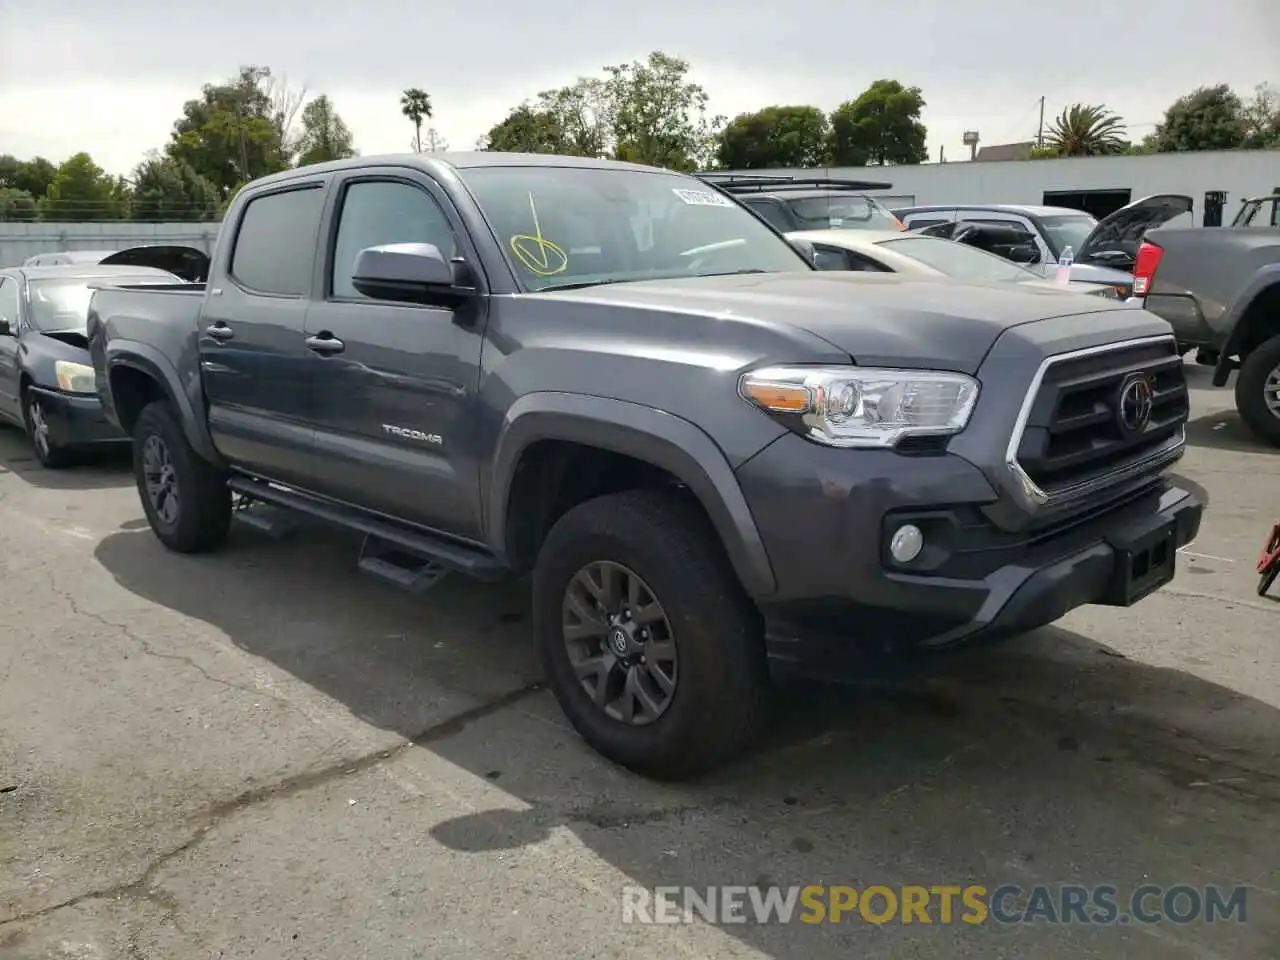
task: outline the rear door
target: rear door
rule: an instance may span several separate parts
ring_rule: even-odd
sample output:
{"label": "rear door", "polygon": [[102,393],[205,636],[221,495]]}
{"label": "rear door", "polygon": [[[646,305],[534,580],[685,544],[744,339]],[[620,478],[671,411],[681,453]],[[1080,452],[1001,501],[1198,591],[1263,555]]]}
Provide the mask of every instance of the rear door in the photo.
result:
{"label": "rear door", "polygon": [[324,205],[324,180],[290,182],[255,196],[239,209],[237,221],[227,227],[234,232],[218,251],[222,260],[206,295],[199,345],[203,383],[209,406],[209,425],[216,445],[232,465],[286,484],[305,485],[314,474],[313,437],[309,421],[311,356],[304,344],[304,321],[313,280],[318,231]]}
{"label": "rear door", "polygon": [[0,417],[20,423],[18,351],[21,301],[19,278],[13,274],[0,274],[0,319],[7,321],[9,332],[0,336]]}
{"label": "rear door", "polygon": [[313,347],[315,445],[321,468],[316,491],[465,539],[481,540],[474,419],[483,323],[472,303],[464,320],[450,308],[374,300],[357,292],[352,283],[352,270],[360,249],[398,242],[431,242],[447,257],[462,256],[472,265],[479,262],[460,220],[444,192],[424,172],[402,167],[383,171],[353,171],[336,185],[327,220],[323,293],[307,312],[306,333]]}

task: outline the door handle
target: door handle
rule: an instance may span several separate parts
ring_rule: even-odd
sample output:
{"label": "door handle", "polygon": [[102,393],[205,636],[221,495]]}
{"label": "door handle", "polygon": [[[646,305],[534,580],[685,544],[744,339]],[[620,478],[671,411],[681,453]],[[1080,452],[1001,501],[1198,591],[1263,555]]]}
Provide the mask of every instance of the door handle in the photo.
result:
{"label": "door handle", "polygon": [[234,338],[234,332],[224,321],[218,321],[206,328],[206,333],[210,338],[219,343],[224,343]]}
{"label": "door handle", "polygon": [[328,336],[313,336],[306,338],[305,342],[307,347],[314,352],[323,355],[328,355],[340,353],[346,348],[344,342],[330,335]]}

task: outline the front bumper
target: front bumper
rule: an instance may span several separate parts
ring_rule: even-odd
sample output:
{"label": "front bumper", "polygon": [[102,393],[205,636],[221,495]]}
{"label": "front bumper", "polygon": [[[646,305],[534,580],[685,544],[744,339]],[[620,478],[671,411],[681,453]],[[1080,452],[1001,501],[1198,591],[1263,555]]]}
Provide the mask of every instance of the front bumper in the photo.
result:
{"label": "front bumper", "polygon": [[130,438],[105,418],[99,397],[91,394],[70,394],[39,387],[31,387],[38,397],[49,429],[51,442],[56,446],[74,448],[127,443]]}
{"label": "front bumper", "polygon": [[[858,670],[865,661],[1024,632],[1050,623],[1083,604],[1131,605],[1172,578],[1177,549],[1196,537],[1204,507],[1191,493],[1160,479],[1122,497],[1019,532],[1001,531],[981,511],[999,497],[978,469],[957,455],[907,456],[885,451],[837,451],[788,436],[742,466],[738,475],[779,583],[778,593],[760,605],[766,617],[768,652],[775,670],[828,677]],[[886,549],[893,530],[908,520],[924,530],[926,547],[912,564],[896,564]]]}

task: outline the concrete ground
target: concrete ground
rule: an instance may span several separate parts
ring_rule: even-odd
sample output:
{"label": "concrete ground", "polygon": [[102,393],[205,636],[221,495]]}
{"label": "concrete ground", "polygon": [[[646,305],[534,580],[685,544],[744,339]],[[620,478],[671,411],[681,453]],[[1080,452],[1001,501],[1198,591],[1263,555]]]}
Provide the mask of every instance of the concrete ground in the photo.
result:
{"label": "concrete ground", "polygon": [[[1129,611],[1087,607],[1048,630],[958,659],[942,675],[890,694],[799,688],[784,693],[778,728],[753,756],[697,786],[656,786],[603,763],[574,736],[539,681],[522,590],[451,582],[418,599],[356,574],[350,540],[327,531],[303,532],[280,543],[241,529],[225,552],[193,559],[166,554],[145,526],[128,468],[116,461],[58,474],[38,468],[17,433],[0,430],[0,958],[175,958],[784,957],[1280,958],[1280,602],[1256,597],[1253,564],[1265,528],[1280,512],[1280,456],[1249,441],[1232,409],[1231,393],[1210,389],[1206,371],[1194,368],[1194,425],[1182,469],[1212,500],[1203,530],[1170,587]],[[914,924],[624,926],[623,885],[796,884],[1135,884],[1247,886],[1247,922],[1101,926]]]}

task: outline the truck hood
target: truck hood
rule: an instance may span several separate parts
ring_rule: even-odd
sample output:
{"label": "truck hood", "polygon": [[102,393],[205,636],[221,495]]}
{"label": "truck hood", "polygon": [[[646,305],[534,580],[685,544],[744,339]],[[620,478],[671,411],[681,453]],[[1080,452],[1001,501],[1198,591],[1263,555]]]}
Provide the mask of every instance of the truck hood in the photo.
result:
{"label": "truck hood", "polygon": [[850,355],[858,363],[942,369],[973,373],[997,338],[1011,327],[1052,318],[1117,310],[1116,301],[1017,284],[969,284],[952,280],[840,271],[816,271],[803,273],[755,274],[631,282],[533,294],[539,298],[662,312],[697,314],[725,321],[786,325],[804,329]]}
{"label": "truck hood", "polygon": [[1193,208],[1193,199],[1187,195],[1149,195],[1114,212],[1097,223],[1075,255],[1076,262],[1089,262],[1131,271],[1137,249],[1147,231],[1154,229],[1182,214],[1190,212]]}

